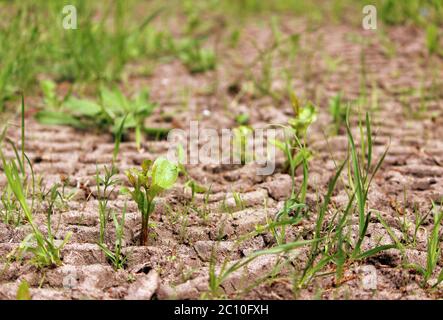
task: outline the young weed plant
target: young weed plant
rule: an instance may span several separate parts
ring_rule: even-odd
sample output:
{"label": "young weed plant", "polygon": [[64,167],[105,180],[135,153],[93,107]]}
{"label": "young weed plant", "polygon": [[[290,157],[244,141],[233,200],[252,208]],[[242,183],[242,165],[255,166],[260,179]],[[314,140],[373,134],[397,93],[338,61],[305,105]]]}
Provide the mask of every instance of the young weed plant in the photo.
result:
{"label": "young weed plant", "polygon": [[238,271],[260,256],[269,255],[278,255],[289,252],[293,250],[310,244],[317,240],[302,240],[298,241],[295,241],[280,245],[267,249],[257,251],[233,263],[226,259],[218,271],[216,269],[216,259],[215,255],[216,251],[214,246],[211,255],[209,269],[209,292],[203,294],[203,298],[218,298],[222,293],[222,289],[221,287],[224,281],[235,272]]}
{"label": "young weed plant", "polygon": [[212,49],[203,48],[198,40],[189,38],[186,38],[177,43],[177,53],[179,58],[183,63],[187,67],[191,73],[200,73],[205,72],[209,70],[213,70],[216,66],[216,55]]}
{"label": "young weed plant", "polygon": [[186,168],[185,163],[185,152],[182,144],[179,144],[176,151],[177,155],[177,164],[178,174],[183,176],[187,179],[184,185],[185,187],[190,189],[191,191],[191,203],[194,201],[196,192],[198,194],[205,193],[208,191],[206,187],[198,183],[191,177]]}
{"label": "young weed plant", "polygon": [[338,134],[343,127],[345,127],[346,121],[347,110],[347,106],[343,103],[341,93],[339,93],[331,99],[329,103],[329,111],[332,117],[333,126],[333,130],[334,134]]}
{"label": "young weed plant", "polygon": [[[434,224],[431,232],[428,238],[427,245],[427,259],[426,266],[424,267],[417,264],[408,264],[407,266],[419,272],[423,277],[423,281],[422,286],[425,287],[428,285],[428,282],[434,273],[438,262],[441,258],[441,250],[440,245],[442,240],[441,239],[440,230],[443,219],[443,211],[439,208],[433,203],[434,220]],[[432,287],[438,286],[443,280],[443,269],[439,274],[436,281]]]}
{"label": "young weed plant", "polygon": [[[310,258],[306,266],[298,285],[300,288],[310,278],[331,262],[336,266],[336,284],[340,284],[346,265],[354,262],[363,260],[375,255],[382,251],[398,247],[397,243],[376,246],[365,251],[361,248],[367,232],[373,210],[369,209],[367,203],[370,186],[387,153],[388,147],[374,165],[372,155],[373,144],[370,118],[367,112],[366,117],[366,134],[363,133],[363,127],[360,121],[361,140],[360,138],[361,152],[358,151],[349,123],[349,108],[346,125],[350,156],[340,167],[335,177],[329,185],[328,192],[319,213],[316,224],[314,239],[324,238],[323,247],[320,242],[314,243],[311,248]],[[348,168],[348,175],[350,190],[347,190],[349,199],[348,203],[343,211],[337,210],[330,222],[325,225],[326,212],[332,193],[341,173],[347,164]],[[352,228],[350,224],[351,215],[354,211],[358,216],[358,229],[355,241],[351,241],[349,232]]]}
{"label": "young weed plant", "polygon": [[99,244],[104,244],[105,240],[105,235],[107,224],[110,218],[111,214],[111,210],[108,206],[110,195],[113,193],[118,182],[118,180],[114,177],[117,172],[117,168],[113,166],[109,170],[105,165],[104,170],[105,171],[104,176],[100,176],[97,168],[96,179],[97,194],[99,214],[100,229]]}
{"label": "young weed plant", "polygon": [[[295,294],[300,289],[305,286],[315,277],[326,268],[335,265],[331,270],[335,270],[335,284],[340,285],[346,267],[354,262],[363,260],[375,255],[382,251],[394,248],[400,249],[397,240],[393,244],[379,245],[366,250],[361,249],[366,235],[373,210],[369,209],[367,201],[370,186],[387,153],[388,149],[382,154],[377,162],[373,164],[373,147],[372,134],[369,115],[366,113],[366,134],[362,134],[365,131],[360,121],[360,129],[361,137],[360,141],[361,149],[357,149],[348,121],[346,123],[349,147],[349,155],[338,168],[335,175],[328,185],[328,190],[318,210],[317,220],[313,234],[313,239],[307,261],[301,271],[296,270],[294,274],[293,287]],[[330,219],[326,219],[334,190],[346,166],[348,169],[349,187],[347,191],[349,198],[348,204],[342,209],[337,209]],[[291,197],[284,207],[277,215],[286,216],[286,219],[277,219],[269,225],[271,231],[275,230],[276,226],[280,226],[281,230],[277,235],[277,241],[282,241],[283,227],[300,221],[302,215],[286,215],[290,208],[296,213],[304,207],[303,202],[296,198]],[[356,239],[351,241],[350,234],[352,230],[351,216],[355,212],[358,217],[358,226]]]}
{"label": "young weed plant", "polygon": [[291,103],[294,113],[294,117],[288,120],[289,127],[285,126],[285,141],[275,140],[272,142],[286,155],[287,159],[284,170],[291,174],[298,166],[302,164],[304,159],[309,159],[311,155],[310,151],[306,146],[305,137],[306,139],[306,133],[309,127],[317,119],[317,112],[314,106],[310,103],[308,103],[302,107],[300,104],[299,100],[295,94],[290,93]]}
{"label": "young weed plant", "polygon": [[107,258],[111,263],[115,270],[121,269],[125,267],[127,260],[127,256],[122,253],[123,244],[124,236],[124,230],[126,213],[127,207],[125,203],[122,213],[122,215],[119,222],[116,212],[112,212],[112,216],[114,224],[115,230],[115,238],[114,251],[110,250],[107,245],[102,242],[98,244],[101,249],[104,253]]}
{"label": "young weed plant", "polygon": [[241,165],[245,165],[249,159],[253,156],[249,150],[248,143],[253,133],[252,128],[246,125],[241,125],[233,129],[233,145],[235,152],[234,156],[240,159]]}
{"label": "young weed plant", "polygon": [[155,208],[155,198],[163,191],[171,188],[177,180],[178,174],[178,167],[163,157],[159,157],[153,162],[150,160],[146,160],[142,162],[141,170],[133,168],[126,172],[130,185],[133,189],[132,191],[126,188],[122,190],[125,193],[129,193],[132,199],[136,202],[142,217],[142,225],[140,241],[141,245],[147,245],[149,236],[149,219]]}
{"label": "young weed plant", "polygon": [[116,88],[112,90],[102,87],[100,93],[100,97],[99,101],[95,101],[87,99],[79,99],[71,96],[67,101],[63,103],[59,111],[55,111],[43,110],[38,112],[35,117],[40,123],[50,125],[68,125],[80,129],[94,128],[98,127],[101,130],[110,130],[115,136],[119,131],[120,126],[124,121],[123,130],[123,134],[132,128],[135,132],[135,139],[138,150],[141,146],[142,134],[145,133],[157,136],[163,136],[165,133],[165,129],[148,128],[144,126],[144,120],[151,115],[156,105],[150,101],[149,94],[146,90],[142,91],[131,99],[127,98],[121,91]]}
{"label": "young weed plant", "polygon": [[0,159],[1,157],[4,172],[7,179],[7,187],[11,190],[20,206],[26,220],[31,227],[32,231],[22,242],[17,250],[12,253],[13,257],[17,253],[19,258],[26,252],[32,253],[34,257],[31,262],[40,268],[56,266],[62,264],[61,255],[61,250],[71,237],[71,233],[66,234],[63,241],[57,246],[52,232],[51,219],[51,212],[48,211],[47,228],[47,235],[43,234],[38,228],[34,221],[33,214],[33,200],[30,208],[27,199],[27,182],[25,168],[27,162],[29,166],[32,179],[32,190],[35,191],[35,183],[34,172],[30,161],[24,151],[24,143],[25,139],[24,132],[24,98],[22,97],[22,149],[21,158],[16,151],[16,159],[6,159],[2,150],[0,150]]}

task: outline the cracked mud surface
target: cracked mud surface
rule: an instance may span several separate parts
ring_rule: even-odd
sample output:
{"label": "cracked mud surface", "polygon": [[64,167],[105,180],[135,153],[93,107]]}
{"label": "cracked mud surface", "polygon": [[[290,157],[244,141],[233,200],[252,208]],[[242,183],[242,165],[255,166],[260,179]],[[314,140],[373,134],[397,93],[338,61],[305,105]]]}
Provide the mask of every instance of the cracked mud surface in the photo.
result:
{"label": "cracked mud surface", "polygon": [[[77,193],[52,219],[59,222],[56,234],[60,240],[69,230],[74,234],[63,250],[63,266],[41,272],[24,262],[2,262],[0,278],[0,299],[13,299],[21,280],[26,279],[30,285],[33,299],[127,299],[173,298],[196,299],[208,290],[209,263],[214,244],[219,267],[227,259],[235,261],[256,250],[272,247],[274,239],[267,233],[238,242],[242,237],[274,216],[289,194],[292,179],[280,170],[284,159],[280,154],[276,172],[269,176],[256,176],[254,166],[219,166],[197,165],[188,167],[189,174],[199,183],[212,188],[209,199],[199,194],[190,205],[191,196],[182,177],[173,190],[162,197],[152,218],[156,226],[149,247],[138,246],[140,217],[135,204],[129,200],[125,236],[125,251],[129,258],[125,270],[114,271],[97,245],[99,233],[98,208],[95,185],[96,166],[111,165],[113,142],[110,135],[78,131],[68,127],[51,127],[39,125],[29,114],[26,129],[26,149],[35,171],[48,187],[69,177],[67,192],[73,190]],[[442,58],[429,58],[424,48],[422,31],[409,27],[392,27],[387,32],[397,50],[394,58],[389,57],[377,36],[347,27],[331,25],[303,34],[301,40],[304,50],[295,60],[283,59],[274,63],[292,66],[295,91],[301,96],[318,101],[319,117],[307,136],[315,155],[310,162],[308,201],[310,216],[299,225],[291,227],[287,230],[289,240],[302,236],[308,239],[315,223],[317,196],[325,194],[328,183],[335,173],[334,159],[343,159],[347,151],[347,142],[344,132],[334,136],[325,131],[331,121],[328,111],[328,100],[341,90],[347,99],[357,98],[361,89],[360,68],[361,51],[365,50],[367,89],[378,87],[377,107],[372,114],[375,139],[374,157],[378,158],[390,142],[389,152],[370,189],[368,207],[380,211],[385,220],[401,238],[398,216],[414,221],[414,207],[423,215],[429,211],[432,200],[437,201],[443,196],[443,105]],[[288,101],[277,105],[272,99],[244,96],[234,100],[228,89],[242,71],[232,63],[232,56],[239,56],[251,61],[257,53],[247,38],[253,37],[265,44],[270,35],[268,29],[250,24],[239,47],[220,57],[217,71],[191,76],[178,61],[158,65],[150,78],[131,78],[130,91],[148,86],[153,99],[159,106],[149,120],[151,124],[187,129],[189,120],[198,120],[204,128],[234,128],[233,114],[248,110],[253,128],[258,128],[270,123],[285,123],[292,113]],[[342,284],[337,286],[332,275],[317,278],[294,297],[289,268],[284,268],[278,276],[249,289],[252,283],[270,273],[279,256],[268,255],[260,257],[229,277],[221,287],[229,298],[284,299],[320,297],[326,299],[422,299],[443,297],[442,286],[431,292],[420,287],[420,275],[401,267],[401,256],[397,250],[388,250],[364,261],[347,267]],[[126,181],[123,170],[140,165],[143,160],[167,154],[168,141],[144,141],[142,152],[138,152],[131,138],[122,143],[117,164],[122,180]],[[19,245],[29,230],[29,226],[13,227],[0,222],[0,256],[4,257]],[[417,246],[407,249],[406,254],[410,262],[426,265],[426,236],[432,225],[431,215],[418,234]],[[377,244],[391,243],[391,239],[381,224],[375,219],[369,228],[363,247],[370,248]],[[427,111],[423,118],[411,117],[411,110],[419,110],[420,96],[403,94],[406,89],[419,89],[421,78],[426,92],[437,92],[431,99],[426,100]],[[366,265],[375,267],[378,281],[376,290],[366,290],[362,285],[362,271]],[[340,183],[332,199],[332,208],[346,205],[347,197]],[[110,200],[109,206],[120,213],[127,198],[115,191]],[[301,266],[306,259],[306,249],[302,248],[291,252],[291,265]],[[301,32],[307,28],[301,19],[285,26],[288,32]],[[360,34],[369,41],[366,49],[351,39],[352,34]],[[331,71],[325,62],[325,54],[339,61],[336,70]],[[36,221],[44,232],[45,215],[37,210]],[[244,207],[238,209],[232,191],[240,192]],[[9,129],[8,135],[13,141],[20,142],[19,130]],[[436,84],[427,76],[436,70],[441,73]],[[192,93],[185,102],[180,97],[185,87]],[[114,231],[110,223],[106,241],[112,243]],[[215,83],[217,87],[213,94],[204,91]],[[41,98],[34,97],[27,102],[29,108]],[[0,175],[0,186],[5,187],[5,176]],[[296,181],[301,181],[302,172],[297,171]],[[171,122],[163,115],[174,113]],[[202,110],[210,110],[206,117]],[[283,85],[276,80],[275,87]],[[440,260],[438,270],[443,266]]]}

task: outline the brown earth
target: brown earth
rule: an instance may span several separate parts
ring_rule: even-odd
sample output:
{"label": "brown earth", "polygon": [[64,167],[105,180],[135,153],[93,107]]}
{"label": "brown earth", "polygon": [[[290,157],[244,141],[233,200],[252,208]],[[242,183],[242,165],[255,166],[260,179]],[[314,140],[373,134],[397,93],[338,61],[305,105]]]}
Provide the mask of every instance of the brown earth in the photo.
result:
{"label": "brown earth", "polygon": [[[274,216],[289,194],[291,182],[290,177],[278,168],[272,176],[255,176],[253,166],[211,166],[197,165],[188,167],[190,175],[200,183],[212,188],[207,203],[201,194],[190,204],[190,191],[184,188],[184,178],[161,199],[153,218],[156,225],[149,247],[138,246],[140,218],[135,204],[129,200],[125,237],[125,250],[129,258],[126,270],[114,271],[97,245],[99,232],[95,180],[96,166],[111,165],[113,145],[112,136],[78,131],[68,127],[42,126],[28,116],[26,131],[26,149],[36,172],[48,187],[69,177],[68,190],[76,190],[76,195],[52,220],[60,222],[56,234],[60,240],[70,230],[74,234],[63,250],[63,266],[40,271],[23,261],[7,263],[4,258],[0,280],[0,299],[14,299],[20,282],[25,279],[29,282],[33,299],[128,299],[175,298],[195,299],[208,290],[209,264],[212,249],[218,242],[216,255],[219,266],[227,259],[235,261],[258,249],[270,247],[274,241],[268,233],[239,242],[240,238]],[[334,159],[343,159],[347,149],[347,140],[343,132],[336,136],[330,135],[327,129],[331,121],[327,101],[341,90],[349,100],[358,98],[361,88],[361,60],[364,55],[366,74],[366,90],[377,88],[377,108],[373,112],[373,131],[375,135],[375,158],[379,157],[390,142],[389,153],[372,186],[369,196],[369,207],[379,211],[400,238],[399,216],[414,221],[413,208],[426,215],[433,201],[443,196],[443,135],[442,116],[443,106],[442,59],[426,55],[423,32],[412,27],[397,27],[388,29],[389,45],[395,48],[395,56],[389,57],[387,44],[374,33],[331,24],[305,33],[307,27],[302,20],[297,20],[284,26],[287,33],[300,32],[302,51],[293,59],[280,57],[274,62],[278,71],[285,66],[290,68],[294,87],[298,95],[318,102],[319,118],[309,132],[309,145],[315,151],[310,167],[308,204],[313,213],[302,224],[288,229],[288,238],[308,237],[315,223],[317,195],[325,194],[327,185],[335,171]],[[232,95],[237,80],[246,77],[238,61],[250,62],[258,55],[250,39],[254,39],[263,48],[269,46],[271,33],[262,26],[250,25],[242,36],[239,48],[223,50],[216,71],[191,76],[178,61],[158,65],[151,77],[131,77],[126,90],[133,92],[147,86],[159,107],[149,120],[151,124],[180,127],[186,129],[190,120],[199,120],[204,127],[219,128],[235,127],[234,115],[247,110],[254,128],[262,127],[269,123],[285,123],[291,115],[289,102],[278,103],[267,97]],[[332,274],[320,277],[294,295],[291,280],[291,266],[285,267],[280,274],[249,288],[257,280],[269,274],[279,257],[270,255],[257,258],[244,269],[233,274],[221,287],[229,298],[287,299],[320,297],[324,299],[425,299],[443,296],[442,286],[433,291],[420,288],[420,275],[402,267],[400,253],[390,249],[362,263],[347,266],[343,283],[337,287]],[[122,143],[117,166],[120,171],[140,165],[143,159],[153,159],[168,152],[168,141],[144,141],[142,153],[137,151],[132,138]],[[29,230],[27,225],[16,227],[0,223],[0,256],[4,257],[21,242]],[[375,219],[368,231],[364,246],[369,249],[378,243],[391,243],[391,239],[381,224]],[[426,231],[420,230],[417,246],[406,253],[410,262],[426,265]],[[376,267],[378,281],[376,290],[366,290],[362,285],[363,266]],[[411,112],[419,110],[420,100],[418,93],[406,94],[407,89],[419,90],[421,84],[425,93],[426,112],[414,117]],[[294,267],[306,260],[305,248],[291,252],[289,260]],[[109,206],[121,213],[126,198],[115,191]],[[340,185],[332,200],[336,208],[346,204],[347,197]],[[232,191],[241,193],[245,208],[237,208]],[[8,134],[12,140],[19,142],[19,130],[10,127]],[[43,231],[46,215],[37,210],[36,218]],[[42,101],[38,96],[27,100],[28,109]],[[361,35],[368,42],[365,48],[352,38]],[[112,243],[114,231],[110,222],[107,242]],[[432,225],[432,216],[424,223],[428,232]],[[278,89],[285,85],[276,79],[273,86]],[[0,175],[0,186],[5,186],[5,176]],[[280,168],[284,159],[280,154],[278,161]],[[258,64],[252,71],[258,74],[260,70]],[[302,172],[297,172],[297,182],[302,178]],[[336,67],[326,62],[335,61]]]}

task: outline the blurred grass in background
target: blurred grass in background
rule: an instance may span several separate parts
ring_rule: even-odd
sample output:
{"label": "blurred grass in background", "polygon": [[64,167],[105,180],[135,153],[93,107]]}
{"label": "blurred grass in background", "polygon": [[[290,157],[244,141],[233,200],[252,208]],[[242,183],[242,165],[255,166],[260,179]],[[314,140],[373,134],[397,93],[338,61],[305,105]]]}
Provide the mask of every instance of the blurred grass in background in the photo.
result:
{"label": "blurred grass in background", "polygon": [[[209,0],[179,1],[105,0],[99,1],[77,0],[30,0],[10,1],[0,0],[0,112],[4,107],[5,102],[16,97],[18,92],[33,90],[41,77],[76,83],[95,84],[108,83],[121,80],[128,62],[150,60],[154,62],[170,58],[179,58],[193,73],[215,68],[215,55],[203,47],[205,39],[209,37],[214,28],[240,24],[247,19],[267,20],[274,14],[297,15],[303,16],[313,23],[323,23],[327,19],[336,23],[361,23],[361,7],[366,4],[375,4],[378,10],[378,19],[388,25],[411,24],[428,29],[432,37],[443,24],[443,0],[380,0],[372,1],[339,0],[319,1],[282,0],[272,1],[250,0]],[[70,4],[77,8],[78,30],[66,30],[62,29],[63,7]]]}

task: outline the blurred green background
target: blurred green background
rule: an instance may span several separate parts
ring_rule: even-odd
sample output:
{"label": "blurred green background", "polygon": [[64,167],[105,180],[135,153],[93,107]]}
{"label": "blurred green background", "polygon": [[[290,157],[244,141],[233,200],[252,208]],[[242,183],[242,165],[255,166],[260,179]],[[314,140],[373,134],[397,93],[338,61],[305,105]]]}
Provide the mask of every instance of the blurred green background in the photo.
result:
{"label": "blurred green background", "polygon": [[[125,81],[129,74],[125,68],[129,62],[143,62],[147,67],[141,71],[148,75],[152,66],[159,62],[171,59],[180,59],[191,72],[203,72],[214,68],[216,59],[214,51],[205,47],[205,42],[217,28],[222,28],[226,41],[235,42],[243,24],[251,19],[265,23],[277,14],[287,19],[292,16],[301,16],[307,19],[312,27],[326,23],[360,25],[362,16],[362,7],[366,4],[375,4],[378,11],[378,21],[381,27],[400,24],[413,25],[426,30],[427,42],[430,50],[438,51],[438,40],[443,22],[443,0],[385,0],[369,1],[341,0],[309,1],[289,0],[271,1],[249,0],[153,1],[131,0],[105,0],[99,1],[77,0],[36,0],[4,1],[0,4],[0,111],[5,109],[6,102],[17,99],[18,92],[25,91],[27,95],[37,93],[40,78],[49,78],[57,82],[67,81],[71,83],[87,85],[93,91],[97,84]],[[63,7],[71,3],[77,8],[78,30],[66,30],[62,29]]]}

